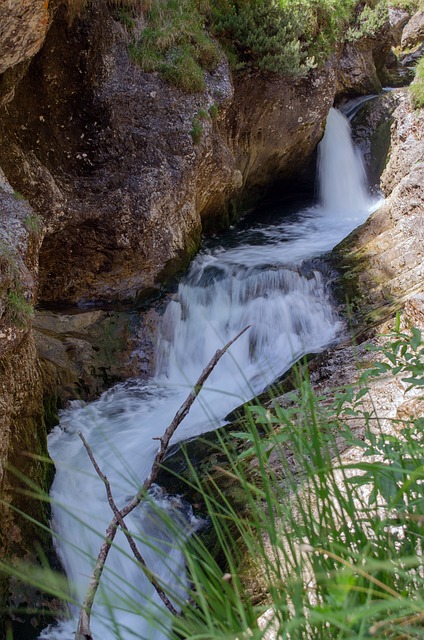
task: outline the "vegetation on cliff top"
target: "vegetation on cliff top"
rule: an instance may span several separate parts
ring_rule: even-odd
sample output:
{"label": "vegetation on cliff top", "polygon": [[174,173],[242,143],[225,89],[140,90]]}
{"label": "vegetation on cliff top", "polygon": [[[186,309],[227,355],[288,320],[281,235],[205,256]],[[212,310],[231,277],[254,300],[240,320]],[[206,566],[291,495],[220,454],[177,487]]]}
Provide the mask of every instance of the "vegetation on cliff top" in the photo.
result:
{"label": "vegetation on cliff top", "polygon": [[[349,40],[375,36],[387,20],[387,0],[367,2],[355,0],[232,0],[121,0],[111,0],[110,5],[117,7],[117,15],[129,32],[131,40],[129,46],[131,57],[146,71],[158,71],[169,82],[187,92],[201,91],[204,87],[203,70],[214,70],[225,51],[234,69],[256,69],[285,75],[291,77],[304,77],[312,69],[323,64],[334,51],[338,43]],[[87,0],[68,0],[68,4],[73,7],[87,4]]]}

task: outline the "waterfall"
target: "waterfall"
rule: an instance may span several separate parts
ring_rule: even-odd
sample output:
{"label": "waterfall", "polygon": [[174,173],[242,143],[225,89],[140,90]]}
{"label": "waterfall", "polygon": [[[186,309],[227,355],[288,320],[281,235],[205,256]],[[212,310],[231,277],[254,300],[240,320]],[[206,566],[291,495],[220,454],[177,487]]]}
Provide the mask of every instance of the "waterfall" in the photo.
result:
{"label": "waterfall", "polygon": [[319,146],[319,188],[320,202],[323,208],[332,213],[341,214],[369,211],[370,201],[366,183],[366,176],[363,161],[359,151],[354,146],[351,140],[351,132],[349,123],[346,117],[338,110],[331,108],[328,117],[324,136]]}
{"label": "waterfall", "polygon": [[[303,354],[320,351],[337,340],[343,330],[343,323],[333,305],[331,292],[323,272],[321,257],[367,217],[371,206],[366,190],[363,167],[352,145],[348,123],[340,113],[331,108],[319,155],[320,204],[299,210],[288,219],[283,210],[273,224],[258,224],[253,229],[228,233],[225,245],[206,248],[198,255],[166,308],[158,331],[156,375],[148,382],[133,380],[116,386],[88,405],[76,401],[61,413],[61,421],[49,437],[49,451],[56,465],[56,476],[51,490],[53,522],[56,533],[56,548],[78,601],[82,600],[107,524],[112,519],[103,484],[93,469],[78,435],[82,431],[103,471],[107,474],[117,504],[122,507],[147,476],[157,448],[156,438],[161,436],[198,376],[215,351],[247,325],[252,327],[223,357],[177,432],[174,440],[190,437],[220,426],[229,411],[262,390]],[[92,629],[95,640],[117,640],[116,628],[120,628],[123,640],[142,638],[161,640],[167,638],[167,621],[161,616],[162,606],[148,581],[135,563],[128,556],[125,537],[120,532],[111,551],[93,612]],[[152,505],[144,504],[127,518],[127,526],[139,539],[148,566],[166,584],[173,583],[180,596],[184,595],[185,575],[183,555],[165,526],[151,516]],[[182,535],[189,535],[196,523],[191,513],[180,516],[166,497],[156,494],[154,505],[182,523]],[[71,610],[71,619],[49,627],[40,637],[50,640],[68,640],[75,631],[77,608]],[[154,611],[156,624],[146,621],[145,610]]]}

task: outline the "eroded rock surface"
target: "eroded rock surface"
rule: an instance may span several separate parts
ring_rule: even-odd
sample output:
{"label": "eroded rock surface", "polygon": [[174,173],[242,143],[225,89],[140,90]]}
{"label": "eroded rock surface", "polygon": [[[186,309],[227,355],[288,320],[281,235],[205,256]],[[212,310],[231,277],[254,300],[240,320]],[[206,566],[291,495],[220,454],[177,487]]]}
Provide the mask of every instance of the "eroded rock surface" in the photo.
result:
{"label": "eroded rock surface", "polygon": [[[202,230],[223,227],[236,215],[240,199],[257,195],[272,181],[290,181],[302,172],[322,134],[324,122],[336,90],[336,68],[334,62],[305,81],[293,82],[273,76],[239,75],[234,82],[225,61],[214,72],[206,74],[207,89],[203,94],[187,95],[167,85],[155,73],[145,74],[128,59],[128,32],[106,12],[93,9],[84,22],[76,20],[71,28],[59,11],[42,51],[33,61],[0,124],[0,163],[14,186],[24,194],[46,222],[46,233],[40,253],[40,299],[51,302],[85,303],[133,300],[158,288],[186,265],[199,246]],[[362,66],[349,86],[358,85],[371,70]],[[196,145],[192,132],[195,121],[203,129]],[[207,114],[212,105],[218,109],[213,119]],[[372,66],[374,53],[367,60]]]}
{"label": "eroded rock surface", "polygon": [[408,22],[403,30],[402,35],[401,44],[403,49],[412,48],[418,45],[423,42],[424,38],[424,10],[416,12]]}
{"label": "eroded rock surface", "polygon": [[353,296],[360,294],[355,305],[360,319],[377,311],[387,309],[388,313],[413,294],[422,292],[424,279],[424,263],[423,258],[424,234],[424,114],[422,110],[413,111],[406,91],[401,103],[394,113],[394,122],[392,126],[392,147],[390,157],[381,182],[386,198],[382,207],[341,245],[340,251],[345,272],[345,282],[353,284],[351,291]]}

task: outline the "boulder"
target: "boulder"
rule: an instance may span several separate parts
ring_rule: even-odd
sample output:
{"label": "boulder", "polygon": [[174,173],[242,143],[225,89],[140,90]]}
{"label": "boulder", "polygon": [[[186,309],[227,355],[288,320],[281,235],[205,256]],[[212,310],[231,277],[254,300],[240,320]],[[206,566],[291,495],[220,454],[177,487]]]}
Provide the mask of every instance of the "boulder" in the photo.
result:
{"label": "boulder", "polygon": [[424,39],[424,9],[414,14],[407,24],[403,30],[401,41],[401,45],[403,49],[413,48],[422,43]]}

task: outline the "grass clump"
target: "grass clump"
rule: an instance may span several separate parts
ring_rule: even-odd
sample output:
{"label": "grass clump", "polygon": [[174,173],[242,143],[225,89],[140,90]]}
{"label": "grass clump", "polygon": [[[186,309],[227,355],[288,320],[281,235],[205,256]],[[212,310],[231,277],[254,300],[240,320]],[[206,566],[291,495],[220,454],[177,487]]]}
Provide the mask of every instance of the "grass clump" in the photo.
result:
{"label": "grass clump", "polygon": [[[248,509],[238,511],[226,490],[213,481],[213,474],[207,479],[199,479],[193,468],[191,482],[203,496],[217,541],[221,563],[216,562],[216,546],[213,553],[197,539],[189,546],[187,563],[193,583],[192,598],[196,606],[185,606],[183,616],[176,621],[175,627],[178,637],[263,639],[272,628],[271,637],[322,640],[380,638],[404,639],[423,638],[424,604],[423,546],[424,540],[424,417],[392,419],[387,429],[387,416],[379,416],[373,410],[372,398],[367,402],[370,380],[390,373],[400,376],[405,386],[418,393],[424,384],[424,343],[419,330],[402,333],[397,329],[390,337],[389,343],[379,349],[378,361],[363,372],[358,388],[348,387],[334,391],[333,399],[316,397],[307,378],[301,380],[298,389],[283,406],[274,401],[274,407],[252,406],[246,410],[245,429],[233,434],[245,447],[237,456],[224,439],[221,446],[228,452],[227,475],[245,497]],[[339,451],[354,446],[357,454],[345,458]],[[258,618],[267,609],[268,619],[258,626]]]}
{"label": "grass clump", "polygon": [[190,134],[195,145],[199,144],[201,140],[203,131],[203,126],[202,121],[195,117],[192,122],[192,127],[190,131]]}
{"label": "grass clump", "polygon": [[413,108],[420,109],[424,107],[424,57],[419,62],[416,68],[415,74],[415,78],[409,89]]}
{"label": "grass clump", "polygon": [[201,92],[204,88],[203,69],[210,70],[215,68],[221,57],[219,46],[213,41],[205,30],[204,19],[194,0],[154,0],[146,13],[146,28],[130,43],[130,52],[132,59],[136,62],[146,71],[158,71],[170,83],[186,92]]}
{"label": "grass clump", "polygon": [[26,216],[24,220],[24,225],[30,234],[37,237],[40,235],[43,228],[43,221],[41,217],[37,214],[33,213]]}
{"label": "grass clump", "polygon": [[214,104],[209,107],[209,113],[210,117],[212,120],[216,120],[218,118],[219,112],[219,107],[215,104]]}
{"label": "grass clump", "polygon": [[17,328],[22,329],[26,328],[33,315],[33,306],[27,299],[22,289],[21,280],[21,275],[19,267],[19,261],[11,246],[0,240],[0,296],[3,302],[3,312],[0,316],[0,322],[5,325],[11,325]]}
{"label": "grass clump", "polygon": [[[376,353],[376,361],[364,370],[357,385],[340,388],[321,398],[314,393],[307,376],[299,377],[297,390],[269,407],[253,403],[247,407],[243,425],[235,426],[230,438],[219,436],[221,455],[219,468],[212,462],[208,473],[200,477],[189,458],[187,488],[201,496],[209,521],[207,544],[202,535],[182,536],[183,519],[161,512],[159,505],[151,501],[152,517],[160,519],[169,532],[165,549],[159,545],[157,552],[163,558],[172,554],[179,540],[183,545],[190,586],[187,595],[184,578],[174,573],[163,587],[183,613],[176,618],[152,603],[138,610],[156,629],[170,621],[169,637],[211,640],[245,639],[264,640],[267,635],[289,640],[364,640],[370,638],[408,640],[424,638],[424,574],[423,570],[424,518],[424,417],[403,416],[399,419],[378,415],[374,408],[371,381],[394,374],[412,398],[423,401],[424,373],[424,342],[419,329],[401,332],[399,323]],[[73,597],[57,586],[57,577],[48,572],[37,575],[37,585],[45,584],[48,591],[71,602]],[[152,533],[140,535],[139,542],[152,547],[155,543]],[[115,625],[112,636],[125,638],[125,630]],[[137,611],[137,602],[121,603],[128,611]],[[217,480],[217,472],[228,480],[231,490]],[[352,446],[358,455],[340,453]],[[32,579],[23,567],[21,579]],[[268,617],[257,622],[267,609]]]}
{"label": "grass clump", "polygon": [[27,327],[33,315],[34,311],[33,306],[29,303],[21,290],[17,286],[17,288],[10,290],[7,295],[6,306],[6,317],[8,322],[9,322],[19,329],[23,329]]}
{"label": "grass clump", "polygon": [[14,190],[13,193],[14,198],[18,201],[26,201],[26,199],[24,195],[20,192],[16,190]]}

